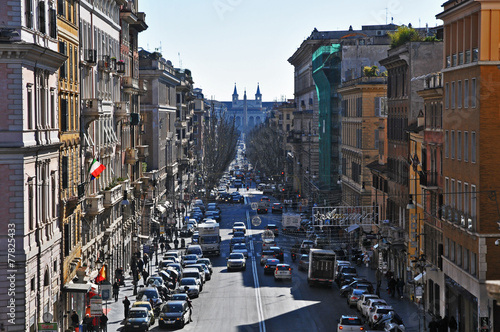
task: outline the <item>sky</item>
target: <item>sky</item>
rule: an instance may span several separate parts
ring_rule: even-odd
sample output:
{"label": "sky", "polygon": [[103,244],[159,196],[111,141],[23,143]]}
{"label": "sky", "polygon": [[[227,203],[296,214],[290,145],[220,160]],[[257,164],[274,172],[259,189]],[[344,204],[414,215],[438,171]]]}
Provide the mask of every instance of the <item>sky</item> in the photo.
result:
{"label": "sky", "polygon": [[347,30],[351,24],[354,30],[361,29],[361,25],[370,25],[391,23],[391,17],[394,24],[410,24],[414,27],[425,27],[426,23],[431,27],[442,24],[441,20],[436,20],[435,15],[441,12],[443,0],[422,0],[416,1],[402,0],[308,0],[139,0],[139,11],[145,12],[148,29],[139,34],[139,46],[149,51],[160,51],[165,59],[171,60],[174,66],[191,70],[195,87],[202,88],[206,98],[222,101],[231,101],[235,83],[241,100],[246,88],[248,98],[253,99],[259,83],[263,101],[293,99],[294,69],[287,61],[316,27],[319,31]]}

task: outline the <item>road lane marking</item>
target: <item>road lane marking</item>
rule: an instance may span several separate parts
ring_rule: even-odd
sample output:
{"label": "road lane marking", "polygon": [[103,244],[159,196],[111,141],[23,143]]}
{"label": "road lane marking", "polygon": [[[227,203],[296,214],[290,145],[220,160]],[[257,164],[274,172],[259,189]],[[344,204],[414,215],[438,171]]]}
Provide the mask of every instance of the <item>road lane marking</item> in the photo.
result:
{"label": "road lane marking", "polygon": [[[250,248],[252,267],[252,273],[254,281],[254,285],[256,301],[258,317],[259,327],[259,331],[264,332],[266,331],[263,310],[262,305],[262,301],[260,291],[260,287],[258,279],[257,268],[254,252],[253,240],[250,236]],[[251,226],[249,212],[247,209],[246,213],[247,221],[247,228],[251,230]]]}

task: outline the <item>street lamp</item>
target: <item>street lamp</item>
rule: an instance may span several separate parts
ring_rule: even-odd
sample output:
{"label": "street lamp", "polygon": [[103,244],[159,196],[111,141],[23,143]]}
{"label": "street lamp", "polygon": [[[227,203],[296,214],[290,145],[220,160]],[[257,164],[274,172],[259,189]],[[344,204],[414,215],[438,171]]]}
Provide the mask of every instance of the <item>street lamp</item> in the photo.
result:
{"label": "street lamp", "polygon": [[409,197],[409,201],[406,207],[406,209],[411,210],[411,209],[415,209],[416,207],[416,206],[413,201],[413,197],[410,193]]}

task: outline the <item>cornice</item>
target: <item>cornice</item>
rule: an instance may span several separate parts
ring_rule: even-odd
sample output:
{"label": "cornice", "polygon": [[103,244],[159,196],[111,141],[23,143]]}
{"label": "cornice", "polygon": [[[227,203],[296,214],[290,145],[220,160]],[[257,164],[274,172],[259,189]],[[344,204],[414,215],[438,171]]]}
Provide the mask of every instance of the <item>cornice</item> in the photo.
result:
{"label": "cornice", "polygon": [[47,48],[45,48],[35,44],[21,43],[0,43],[0,63],[25,63],[54,72],[67,60],[67,56]]}

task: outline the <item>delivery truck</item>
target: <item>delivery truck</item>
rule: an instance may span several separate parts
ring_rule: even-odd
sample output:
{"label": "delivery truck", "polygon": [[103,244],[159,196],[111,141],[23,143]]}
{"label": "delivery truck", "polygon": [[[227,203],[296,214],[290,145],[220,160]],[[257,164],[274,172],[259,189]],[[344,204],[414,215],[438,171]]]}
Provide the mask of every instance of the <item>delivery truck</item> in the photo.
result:
{"label": "delivery truck", "polygon": [[197,228],[199,236],[199,244],[201,247],[204,255],[210,255],[210,254],[220,256],[220,245],[221,241],[219,223],[200,223]]}
{"label": "delivery truck", "polygon": [[307,278],[309,286],[320,284],[332,287],[334,280],[334,270],[336,258],[335,252],[331,250],[315,249],[310,249],[309,256],[309,263],[308,278]]}
{"label": "delivery truck", "polygon": [[292,213],[284,213],[282,219],[282,232],[285,233],[294,233],[299,231],[301,224],[301,218],[300,214]]}

